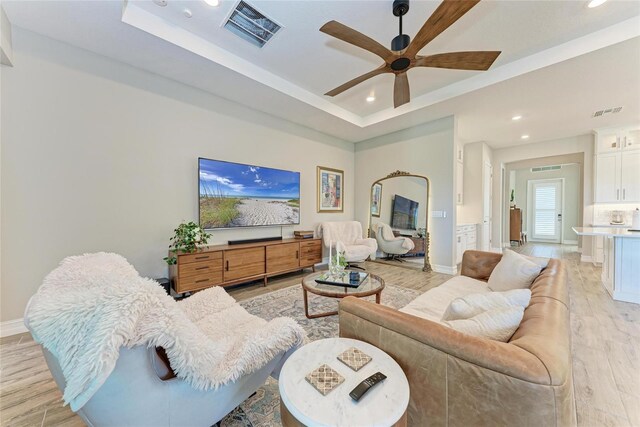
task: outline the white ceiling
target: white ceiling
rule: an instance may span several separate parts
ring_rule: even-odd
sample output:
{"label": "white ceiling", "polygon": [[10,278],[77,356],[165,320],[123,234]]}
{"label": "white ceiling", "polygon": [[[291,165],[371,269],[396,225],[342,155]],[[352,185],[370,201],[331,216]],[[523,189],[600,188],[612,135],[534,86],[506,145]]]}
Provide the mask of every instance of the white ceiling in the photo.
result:
{"label": "white ceiling", "polygon": [[[366,34],[387,46],[397,31],[397,20],[390,12],[391,1],[248,1],[284,27],[262,50],[220,27],[236,2],[225,1],[215,9],[198,0],[188,1],[170,0],[164,9],[149,1],[122,3],[118,1],[3,1],[3,6],[13,24],[179,81],[266,112],[350,141],[359,141],[456,113],[462,142],[485,140],[495,147],[521,143],[520,134],[531,134],[530,142],[584,133],[594,128],[628,123],[640,118],[640,1],[610,1],[598,8],[586,9],[586,1],[483,1],[420,52],[424,54],[464,50],[503,50],[502,54],[487,73],[426,68],[408,72],[413,102],[396,110],[392,109],[392,75],[379,76],[332,99],[322,93],[380,65],[376,56],[320,33],[317,28],[333,18]],[[405,32],[412,36],[440,2],[413,0],[404,22]],[[623,104],[624,112],[599,119],[589,118],[594,110]],[[373,92],[377,100],[369,105],[364,99]],[[509,119],[516,113],[524,116],[517,124]],[[190,20],[182,15],[185,7],[194,13]]]}

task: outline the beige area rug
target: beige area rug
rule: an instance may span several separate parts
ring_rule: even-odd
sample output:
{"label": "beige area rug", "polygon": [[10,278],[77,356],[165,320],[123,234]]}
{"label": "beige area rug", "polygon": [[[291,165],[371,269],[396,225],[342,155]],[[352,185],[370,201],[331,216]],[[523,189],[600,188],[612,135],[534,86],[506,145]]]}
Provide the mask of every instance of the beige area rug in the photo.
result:
{"label": "beige area rug", "polygon": [[[282,316],[290,317],[296,320],[305,330],[311,340],[315,340],[338,336],[338,316],[333,316],[315,319],[307,319],[304,314],[304,309],[301,285],[297,285],[243,301],[240,304],[251,313],[267,320]],[[281,425],[280,418],[278,383],[270,377],[266,384],[259,388],[254,396],[250,397],[231,413],[221,421],[221,426],[226,427],[268,427]],[[382,304],[395,308],[400,308],[407,304],[419,295],[418,291],[387,285],[382,293]],[[338,300],[309,294],[309,308],[311,313],[337,310]],[[364,299],[374,301],[375,297],[371,296]]]}

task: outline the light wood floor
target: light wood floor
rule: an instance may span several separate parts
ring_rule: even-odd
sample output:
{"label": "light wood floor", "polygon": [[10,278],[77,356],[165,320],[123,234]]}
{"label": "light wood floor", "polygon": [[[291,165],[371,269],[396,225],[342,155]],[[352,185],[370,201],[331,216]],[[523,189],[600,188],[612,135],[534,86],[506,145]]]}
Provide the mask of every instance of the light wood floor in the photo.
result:
{"label": "light wood floor", "polygon": [[[603,426],[640,426],[640,305],[612,301],[599,281],[600,269],[588,264],[579,262],[579,256],[571,246],[529,244],[515,250],[531,255],[564,259],[568,263],[571,295],[573,361],[575,392],[577,401],[578,425],[582,427]],[[61,404],[61,396],[50,375],[39,348],[27,334],[0,339],[0,426],[82,426],[81,420]],[[377,263],[367,263],[367,270],[383,277],[387,283],[422,291],[427,290],[447,280],[451,276],[435,273],[424,273],[420,271]],[[240,286],[228,289],[231,295],[241,300],[300,283],[301,274],[293,274],[271,280],[266,289],[259,284]]]}

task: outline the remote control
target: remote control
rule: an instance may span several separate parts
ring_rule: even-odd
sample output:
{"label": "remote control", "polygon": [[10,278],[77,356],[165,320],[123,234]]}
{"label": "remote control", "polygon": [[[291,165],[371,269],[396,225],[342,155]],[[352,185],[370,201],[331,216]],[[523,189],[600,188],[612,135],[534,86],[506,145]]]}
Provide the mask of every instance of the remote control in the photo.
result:
{"label": "remote control", "polygon": [[382,381],[387,378],[385,375],[380,372],[377,372],[364,380],[349,393],[350,397],[355,401],[359,401],[362,397],[369,390]]}

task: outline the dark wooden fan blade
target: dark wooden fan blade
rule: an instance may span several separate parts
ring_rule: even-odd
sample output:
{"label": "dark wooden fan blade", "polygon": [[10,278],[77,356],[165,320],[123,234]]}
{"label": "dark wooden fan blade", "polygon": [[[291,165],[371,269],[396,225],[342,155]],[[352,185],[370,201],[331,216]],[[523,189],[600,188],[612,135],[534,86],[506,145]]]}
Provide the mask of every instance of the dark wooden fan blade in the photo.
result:
{"label": "dark wooden fan blade", "polygon": [[417,58],[414,66],[467,70],[478,70],[483,71],[489,69],[493,63],[501,53],[500,51],[470,51],[466,52],[455,52],[432,55]]}
{"label": "dark wooden fan blade", "polygon": [[379,43],[365,35],[349,27],[336,21],[330,21],[323,25],[319,30],[324,33],[361,48],[377,55],[386,61],[394,56],[392,52]]}
{"label": "dark wooden fan blade", "polygon": [[405,53],[409,58],[413,57],[425,46],[436,37],[459,19],[481,0],[444,0],[440,5],[428,19],[413,39]]}
{"label": "dark wooden fan blade", "polygon": [[394,109],[410,101],[410,93],[408,80],[406,72],[396,74],[395,78],[394,87]]}
{"label": "dark wooden fan blade", "polygon": [[383,73],[388,72],[386,65],[383,65],[378,68],[371,71],[351,80],[332,90],[324,94],[330,96],[335,96],[365,81],[370,78]]}

